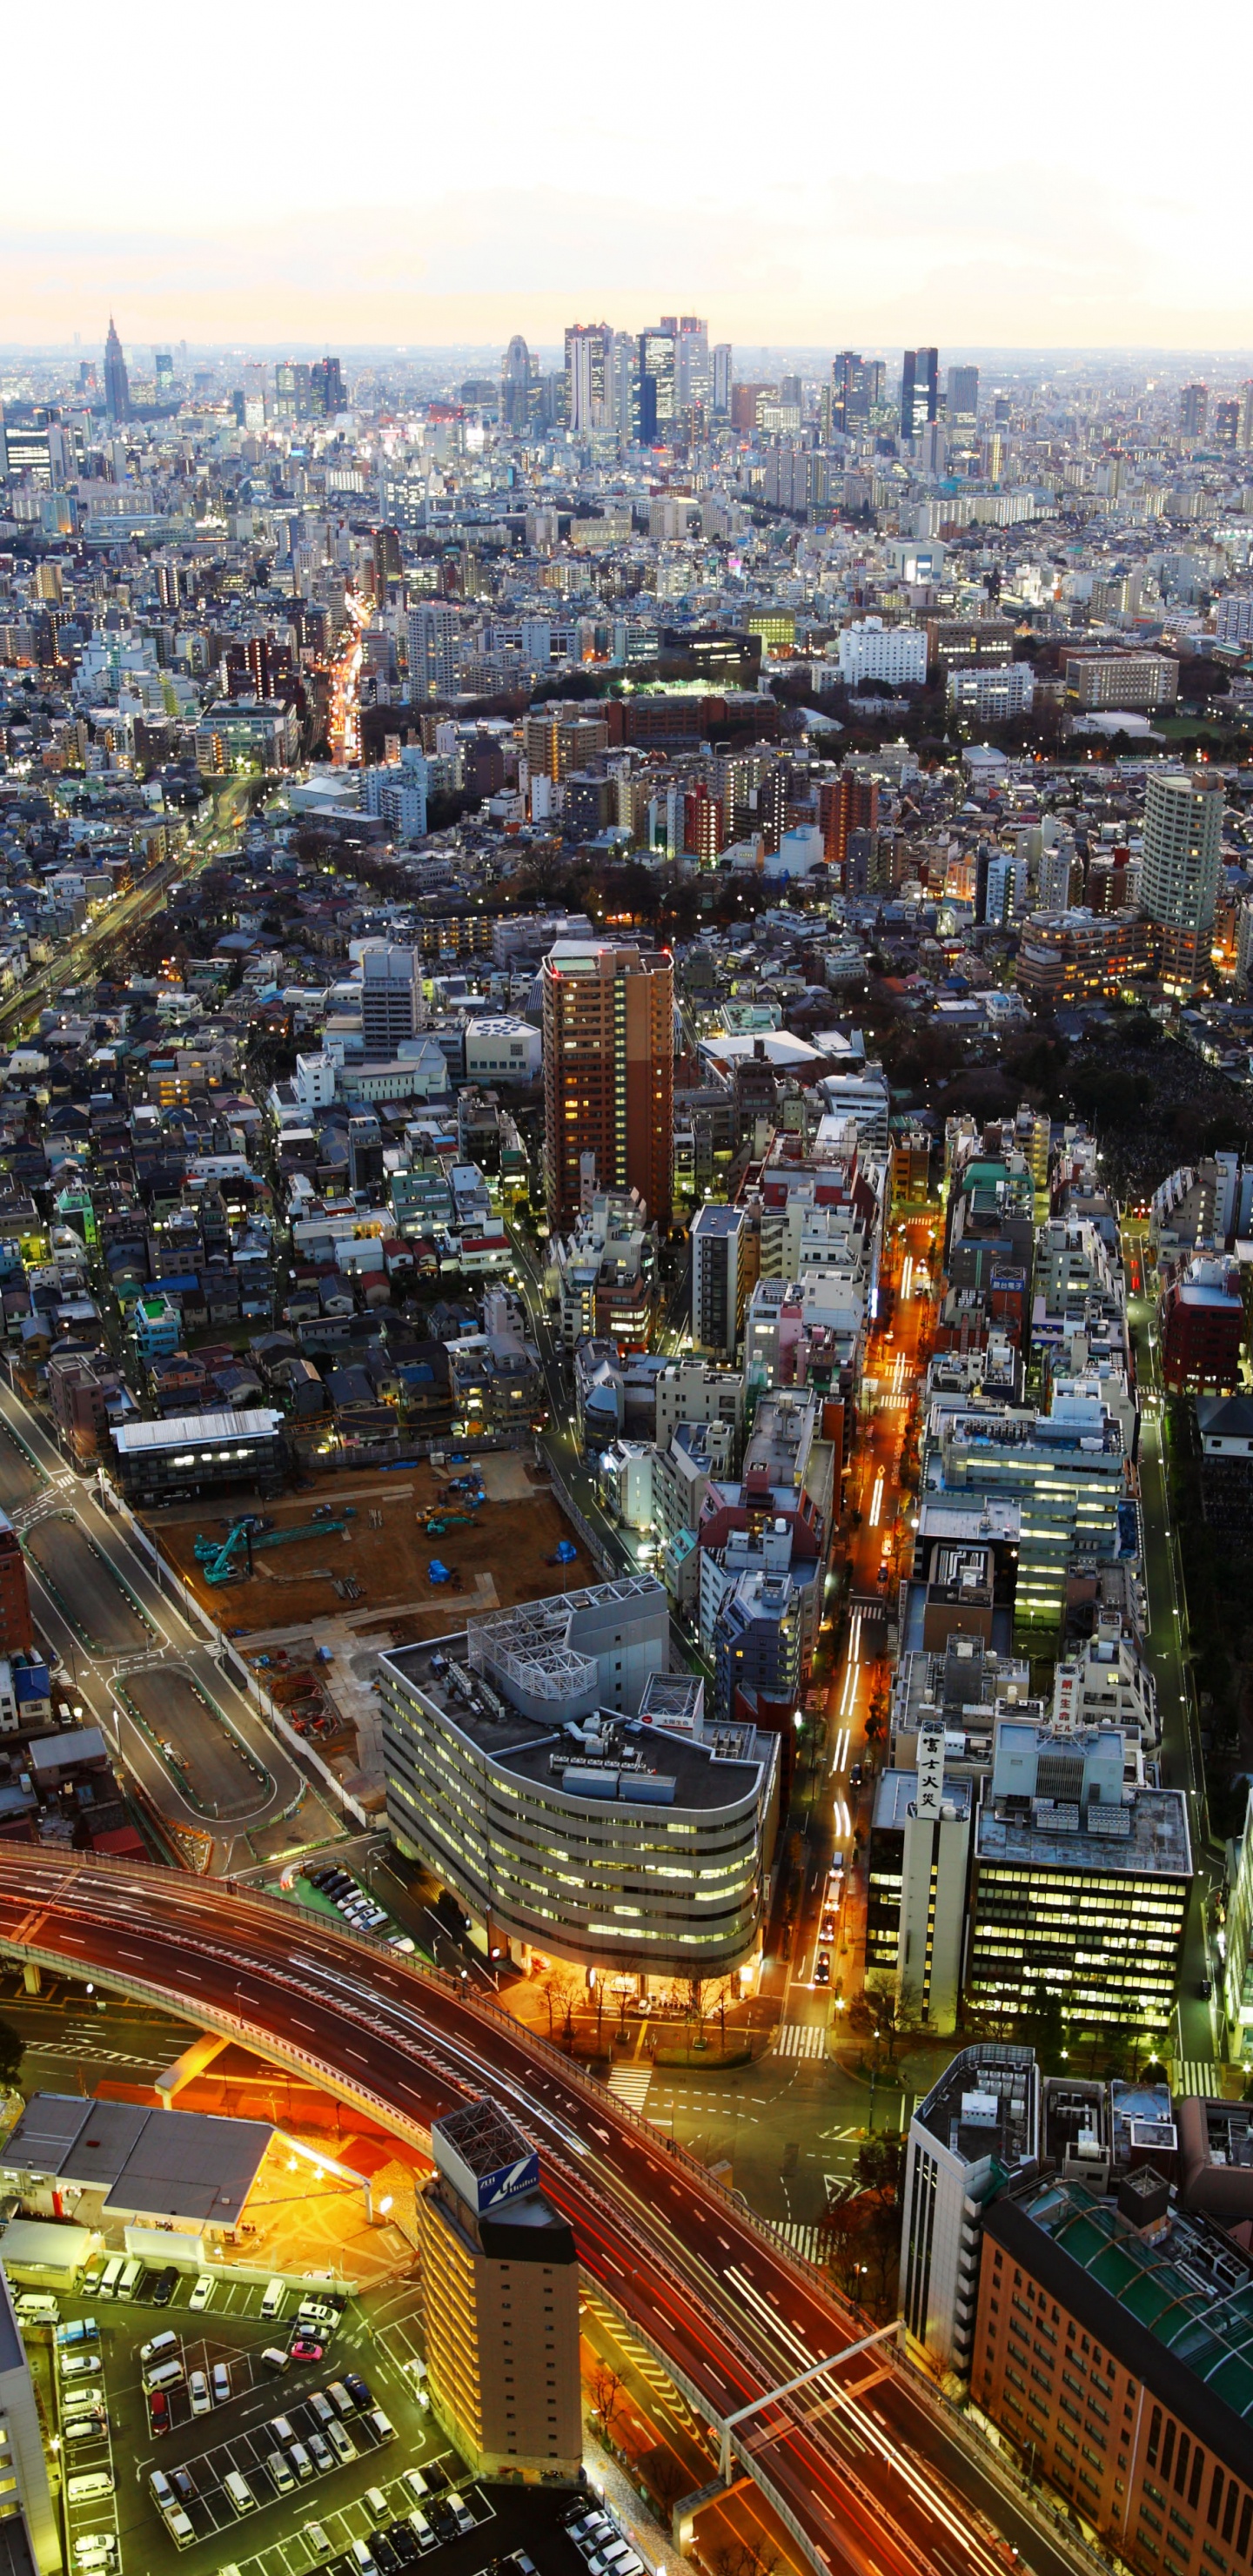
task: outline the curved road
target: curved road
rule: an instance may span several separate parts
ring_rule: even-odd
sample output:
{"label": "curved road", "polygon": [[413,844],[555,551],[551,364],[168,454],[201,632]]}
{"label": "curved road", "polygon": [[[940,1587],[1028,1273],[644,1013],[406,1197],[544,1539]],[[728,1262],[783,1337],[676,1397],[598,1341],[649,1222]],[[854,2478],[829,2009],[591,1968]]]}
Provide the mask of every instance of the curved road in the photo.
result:
{"label": "curved road", "polygon": [[[573,2223],[584,2270],[657,2350],[712,2419],[720,2420],[855,2341],[861,2328],[803,2268],[694,2168],[664,2152],[656,2133],[499,2010],[328,1926],[314,1932],[282,1902],[149,1869],[12,1847],[0,1850],[0,1951],[33,1954],[150,1997],[210,2027],[233,2028],[279,2059],[311,2068],[331,2087],[420,2144],[431,2117],[464,2097],[490,2093],[540,2146],[548,2193]],[[741,2428],[757,2472],[832,2576],[995,2576],[1008,2562],[990,2517],[1042,2576],[1059,2576],[1075,2562],[1002,2500],[921,2396],[891,2368],[858,2401],[838,2394],[877,2360],[873,2354]]]}

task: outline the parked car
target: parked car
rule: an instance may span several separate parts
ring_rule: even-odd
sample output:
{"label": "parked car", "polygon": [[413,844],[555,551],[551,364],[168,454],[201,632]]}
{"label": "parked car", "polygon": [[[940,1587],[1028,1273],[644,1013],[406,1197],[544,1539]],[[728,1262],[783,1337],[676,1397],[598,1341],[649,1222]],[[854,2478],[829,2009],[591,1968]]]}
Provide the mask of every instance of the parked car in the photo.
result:
{"label": "parked car", "polygon": [[313,2340],[303,2333],[298,2333],[293,2338],[289,2348],[291,2358],[300,2361],[317,2362],[323,2358],[324,2348],[322,2344]]}
{"label": "parked car", "polygon": [[198,2312],[206,2308],[212,2297],[215,2285],[214,2276],[202,2273],[196,2280],[188,2303],[191,2310]]}
{"label": "parked car", "polygon": [[178,2280],[177,2266],[169,2265],[158,2272],[153,2279],[149,2293],[151,2303],[159,2308],[169,2304]]}
{"label": "parked car", "polygon": [[229,2401],[231,2393],[229,2365],[224,2362],[218,2362],[213,2365],[212,2374],[212,2392],[214,2405],[220,2405]]}
{"label": "parked car", "polygon": [[203,2370],[193,2370],[188,2378],[188,2390],[192,2417],[200,2417],[211,2411],[212,2401],[207,2376]]}
{"label": "parked car", "polygon": [[165,2390],[152,2391],[148,2398],[150,2429],[154,2436],[159,2436],[168,2432],[171,2424],[169,2398]]}

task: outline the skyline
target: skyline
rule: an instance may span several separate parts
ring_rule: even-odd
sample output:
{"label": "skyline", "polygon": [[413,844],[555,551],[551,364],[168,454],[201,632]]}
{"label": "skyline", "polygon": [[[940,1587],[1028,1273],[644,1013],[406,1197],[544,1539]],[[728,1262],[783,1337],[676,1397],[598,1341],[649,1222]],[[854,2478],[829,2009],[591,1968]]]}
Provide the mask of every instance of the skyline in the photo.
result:
{"label": "skyline", "polygon": [[[767,122],[742,44],[710,49],[703,19],[645,1],[626,54],[592,35],[566,0],[540,0],[521,60],[513,23],[493,0],[475,22],[482,48],[470,102],[459,25],[414,23],[389,0],[372,24],[372,62],[410,112],[369,152],[344,139],[327,70],[339,23],[316,7],[298,58],[281,23],[259,24],[231,0],[211,55],[176,28],[156,58],[126,64],[124,89],[107,33],[80,4],[68,13],[78,76],[57,95],[57,155],[34,117],[11,138],[0,186],[6,336],[27,342],[96,331],[98,313],[124,308],[131,337],[428,342],[555,339],[574,308],[640,328],[663,300],[709,313],[719,338],[787,343],[938,340],[1016,346],[1227,348],[1253,343],[1253,277],[1234,156],[1181,148],[1177,95],[1125,6],[1094,19],[1067,0],[1041,45],[965,51],[910,0],[887,58],[876,24],[837,25],[804,0],[777,67],[766,57]],[[1213,59],[1236,76],[1248,51],[1247,20],[1224,0],[1209,20]],[[14,94],[35,93],[43,72],[41,37],[28,20],[9,38]],[[246,100],[234,75],[241,58],[250,66]]]}

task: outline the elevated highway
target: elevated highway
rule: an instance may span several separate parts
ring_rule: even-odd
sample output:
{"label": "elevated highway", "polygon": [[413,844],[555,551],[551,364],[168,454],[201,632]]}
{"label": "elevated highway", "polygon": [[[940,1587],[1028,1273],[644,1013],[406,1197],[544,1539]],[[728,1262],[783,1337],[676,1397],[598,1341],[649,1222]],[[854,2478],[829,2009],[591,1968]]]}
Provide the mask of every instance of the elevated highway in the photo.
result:
{"label": "elevated highway", "polygon": [[[757,2221],[613,2097],[490,2003],[405,1960],[229,1882],[203,1882],[146,1867],[14,1846],[0,1849],[0,1952],[93,1979],[229,2033],[306,2072],[416,2145],[427,2144],[430,2118],[470,2095],[494,2096],[540,2147],[547,2190],[573,2224],[586,2276],[662,2362],[717,2435],[746,2408],[859,2340],[865,2325]],[[815,2569],[866,2576],[999,2576],[1012,2559],[1052,2576],[1080,2564],[1073,2546],[1027,2520],[925,2394],[870,2354],[754,2414],[729,2435],[737,2462],[768,2494]]]}

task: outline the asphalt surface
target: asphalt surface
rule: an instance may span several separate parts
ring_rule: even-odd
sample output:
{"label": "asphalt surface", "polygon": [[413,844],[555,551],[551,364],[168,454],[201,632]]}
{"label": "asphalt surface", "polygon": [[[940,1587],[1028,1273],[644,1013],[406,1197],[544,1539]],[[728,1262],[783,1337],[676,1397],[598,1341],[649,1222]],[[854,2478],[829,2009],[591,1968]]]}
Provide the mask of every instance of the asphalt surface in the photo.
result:
{"label": "asphalt surface", "polygon": [[[668,2154],[657,2134],[501,2014],[343,1934],[319,1929],[315,1945],[281,1905],[196,1879],[16,1848],[0,1852],[0,1948],[52,1952],[62,1967],[132,1983],[210,2027],[238,2028],[281,2060],[311,2066],[332,2089],[361,2102],[419,2144],[432,2116],[463,2099],[490,2093],[536,2140],[549,2194],[574,2224],[583,2266],[711,2415],[723,2419],[858,2339],[861,2323],[697,2169]],[[1052,2538],[1026,2527],[903,2376],[889,2368],[862,2404],[825,2385],[817,2405],[803,2395],[764,2411],[745,2434],[746,2463],[770,2483],[826,2568],[883,2576],[941,2567],[958,2576],[989,2576],[1007,2563],[998,2526],[1043,2576],[1074,2564]]]}
{"label": "asphalt surface", "polygon": [[258,1854],[243,1838],[299,1810],[306,1777],[236,1682],[198,1623],[194,1625],[120,1520],[102,1507],[94,1487],[68,1468],[40,1419],[7,1387],[0,1383],[0,1504],[13,1518],[26,1546],[37,1630],[62,1658],[53,1696],[82,1707],[115,1747],[143,1796],[171,1834],[194,1830],[213,1835],[215,1868],[253,1864]]}

